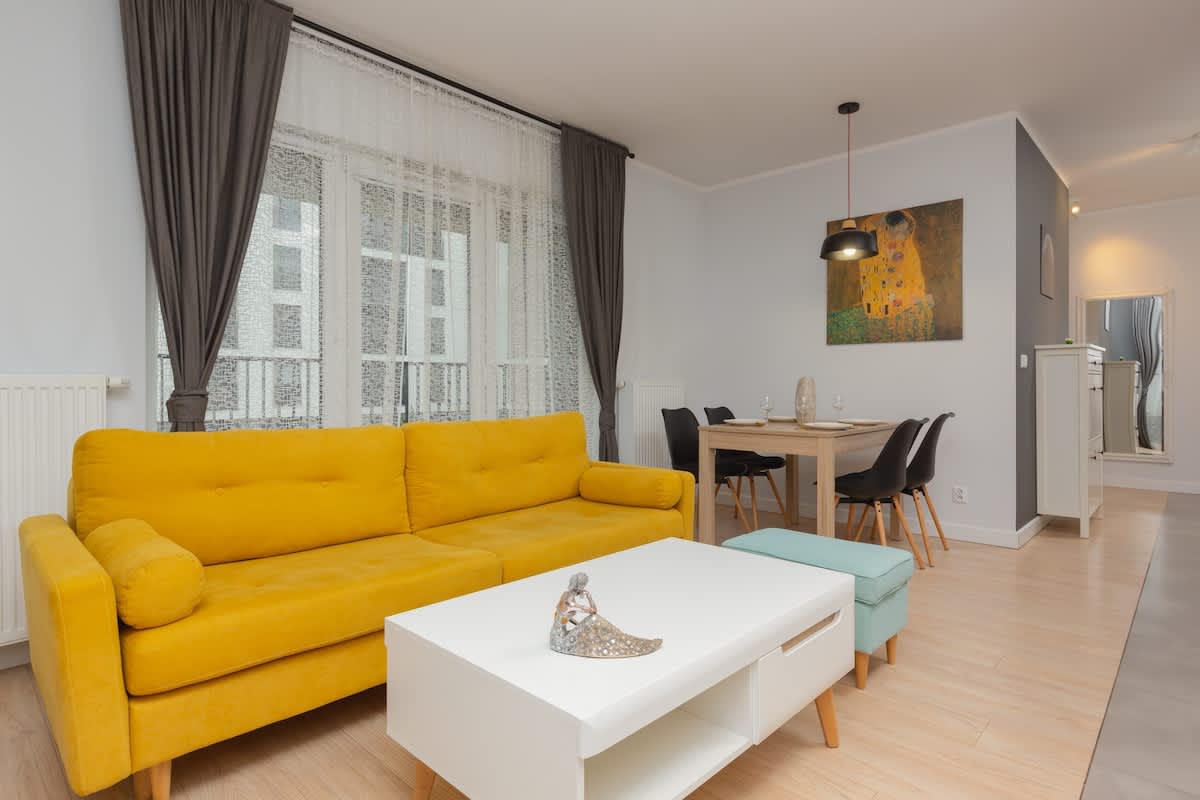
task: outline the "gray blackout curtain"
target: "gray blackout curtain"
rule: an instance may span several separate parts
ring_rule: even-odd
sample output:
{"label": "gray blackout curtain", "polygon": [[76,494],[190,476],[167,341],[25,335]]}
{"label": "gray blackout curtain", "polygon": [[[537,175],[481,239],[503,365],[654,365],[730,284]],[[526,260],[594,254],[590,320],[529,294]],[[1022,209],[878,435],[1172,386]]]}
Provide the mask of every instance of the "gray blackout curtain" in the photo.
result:
{"label": "gray blackout curtain", "polygon": [[121,0],[121,15],[134,136],[149,244],[175,385],[167,406],[173,431],[202,431],[208,402],[207,388],[233,301],[256,210],[286,57],[293,10],[267,0]]}
{"label": "gray blackout curtain", "polygon": [[599,424],[599,458],[606,461],[618,461],[616,425],[617,362],[621,335],[623,302],[623,235],[625,188],[625,162],[629,152],[626,148],[564,124],[561,137],[564,202],[573,278],[585,351],[600,405]]}
{"label": "gray blackout curtain", "polygon": [[1162,355],[1160,343],[1161,335],[1161,299],[1155,296],[1134,298],[1132,302],[1132,314],[1134,341],[1141,368],[1140,394],[1137,401],[1137,421],[1139,446],[1148,448],[1153,447],[1148,433],[1147,404],[1149,386],[1159,367]]}

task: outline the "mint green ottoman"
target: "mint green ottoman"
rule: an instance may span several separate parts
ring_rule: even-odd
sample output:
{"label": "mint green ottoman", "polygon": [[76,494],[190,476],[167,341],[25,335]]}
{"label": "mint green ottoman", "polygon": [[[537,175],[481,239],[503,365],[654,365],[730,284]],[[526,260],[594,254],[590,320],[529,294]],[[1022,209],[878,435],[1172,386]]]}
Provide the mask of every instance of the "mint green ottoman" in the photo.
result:
{"label": "mint green ottoman", "polygon": [[908,594],[907,586],[914,570],[912,554],[899,549],[770,527],[723,541],[723,546],[855,575],[855,678],[858,689],[866,688],[870,654],[886,643],[887,663],[895,664],[897,637],[907,622]]}

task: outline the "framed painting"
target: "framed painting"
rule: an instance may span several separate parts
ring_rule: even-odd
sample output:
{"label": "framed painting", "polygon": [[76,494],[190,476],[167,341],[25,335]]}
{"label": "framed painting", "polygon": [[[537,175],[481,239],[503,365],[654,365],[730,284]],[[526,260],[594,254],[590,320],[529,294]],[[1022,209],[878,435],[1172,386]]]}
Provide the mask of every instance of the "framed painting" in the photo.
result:
{"label": "framed painting", "polygon": [[[891,342],[906,342],[961,339],[963,330],[962,264],[963,199],[958,199],[856,217],[858,228],[876,232],[880,252],[876,256],[858,261],[827,262],[827,345]],[[827,223],[827,234],[840,230],[842,219]]]}

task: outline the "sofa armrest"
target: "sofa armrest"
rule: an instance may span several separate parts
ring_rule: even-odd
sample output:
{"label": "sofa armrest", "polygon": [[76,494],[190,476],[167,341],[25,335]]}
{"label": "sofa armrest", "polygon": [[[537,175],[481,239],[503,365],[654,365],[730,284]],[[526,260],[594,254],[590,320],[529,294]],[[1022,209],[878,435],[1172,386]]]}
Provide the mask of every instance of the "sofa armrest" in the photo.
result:
{"label": "sofa armrest", "polygon": [[71,788],[79,795],[90,794],[122,780],[131,773],[128,697],[124,687],[114,590],[111,579],[60,515],[46,515],[28,518],[20,525],[20,542],[31,664],[41,699]]}
{"label": "sofa armrest", "polygon": [[630,506],[679,510],[682,517],[682,528],[678,538],[693,539],[695,496],[695,480],[692,474],[682,471],[607,462],[593,462],[580,479],[580,495],[589,500]]}

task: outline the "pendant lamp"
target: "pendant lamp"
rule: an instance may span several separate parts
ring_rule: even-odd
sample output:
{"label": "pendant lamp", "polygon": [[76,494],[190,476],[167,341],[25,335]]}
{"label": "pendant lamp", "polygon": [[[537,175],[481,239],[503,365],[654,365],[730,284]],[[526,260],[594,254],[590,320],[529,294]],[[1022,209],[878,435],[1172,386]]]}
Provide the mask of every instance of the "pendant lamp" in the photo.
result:
{"label": "pendant lamp", "polygon": [[826,237],[821,248],[821,258],[830,261],[853,261],[878,255],[877,238],[875,232],[862,231],[858,229],[850,211],[850,143],[850,116],[859,110],[861,104],[851,101],[838,105],[838,112],[847,118],[847,217],[842,224],[841,230]]}

